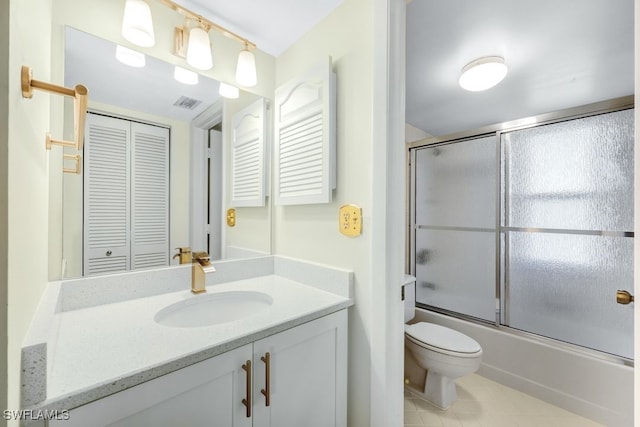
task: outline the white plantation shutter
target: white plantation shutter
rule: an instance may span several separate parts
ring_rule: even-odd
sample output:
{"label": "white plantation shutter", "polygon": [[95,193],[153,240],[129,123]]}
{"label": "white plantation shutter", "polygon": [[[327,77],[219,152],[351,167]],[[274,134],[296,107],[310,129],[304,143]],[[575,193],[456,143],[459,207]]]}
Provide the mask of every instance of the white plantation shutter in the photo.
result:
{"label": "white plantation shutter", "polygon": [[129,262],[130,244],[129,232],[130,226],[129,152],[130,140],[130,123],[125,120],[115,119],[88,113],[86,123],[84,153],[84,271],[86,275],[101,274],[128,270],[130,266]]}
{"label": "white plantation shutter", "polygon": [[233,115],[232,173],[231,198],[232,205],[239,207],[253,207],[265,205],[265,175],[267,136],[267,100],[261,99]]}
{"label": "white plantation shutter", "polygon": [[274,110],[275,158],[275,204],[280,205],[331,203],[332,191],[335,187],[335,75],[331,70],[331,58],[327,61],[311,69],[302,76],[294,79],[276,89]]}
{"label": "white plantation shutter", "polygon": [[132,171],[131,175],[132,197],[132,241],[131,248],[132,260],[134,269],[162,266],[168,265],[169,259],[168,223],[169,201],[169,184],[168,180],[169,160],[169,129],[138,123],[132,123]]}
{"label": "white plantation shutter", "polygon": [[168,224],[169,199],[168,168],[169,129],[137,123],[125,120],[88,113],[85,132],[84,201],[84,275],[90,275],[110,273],[133,269],[169,265]]}

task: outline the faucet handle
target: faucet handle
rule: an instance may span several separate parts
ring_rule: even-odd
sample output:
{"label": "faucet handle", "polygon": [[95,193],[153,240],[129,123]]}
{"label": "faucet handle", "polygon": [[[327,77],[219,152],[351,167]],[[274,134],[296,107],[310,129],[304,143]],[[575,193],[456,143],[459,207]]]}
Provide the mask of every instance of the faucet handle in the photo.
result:
{"label": "faucet handle", "polygon": [[192,256],[192,260],[201,264],[201,265],[206,266],[210,264],[210,256],[206,251],[203,251],[199,252],[193,252]]}
{"label": "faucet handle", "polygon": [[191,258],[192,254],[191,249],[190,247],[179,247],[174,249],[178,252],[173,256],[172,260],[179,257],[180,259],[180,264],[183,264],[191,262]]}

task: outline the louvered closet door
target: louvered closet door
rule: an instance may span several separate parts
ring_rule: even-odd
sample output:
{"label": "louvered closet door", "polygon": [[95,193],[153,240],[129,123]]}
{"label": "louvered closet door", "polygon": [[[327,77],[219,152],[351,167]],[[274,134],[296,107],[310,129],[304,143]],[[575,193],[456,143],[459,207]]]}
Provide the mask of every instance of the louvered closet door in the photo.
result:
{"label": "louvered closet door", "polygon": [[165,128],[137,123],[131,123],[132,135],[132,169],[131,173],[132,191],[132,230],[131,257],[134,269],[164,266],[169,264],[169,220],[168,216],[169,208],[169,184],[168,180],[169,160],[169,129]]}
{"label": "louvered closet door", "polygon": [[84,155],[84,275],[101,274],[129,270],[129,241],[130,217],[129,170],[130,122],[88,113],[86,122]]}

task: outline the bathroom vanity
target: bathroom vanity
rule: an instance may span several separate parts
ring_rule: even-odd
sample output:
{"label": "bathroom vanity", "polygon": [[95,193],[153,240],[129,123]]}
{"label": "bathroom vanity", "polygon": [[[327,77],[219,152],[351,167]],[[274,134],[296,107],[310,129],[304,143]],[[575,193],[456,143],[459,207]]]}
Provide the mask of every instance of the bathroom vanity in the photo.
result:
{"label": "bathroom vanity", "polygon": [[[69,410],[68,419],[48,422],[52,426],[116,425],[121,426],[149,425],[160,426],[190,425],[243,426],[346,426],[347,330],[347,308],[354,303],[350,297],[351,273],[279,257],[265,257],[252,260],[216,262],[217,272],[207,275],[207,293],[195,296],[188,290],[190,266],[83,279],[54,284],[44,298],[56,299],[42,304],[23,354],[25,370],[23,381],[25,408]],[[44,346],[46,373],[45,397],[35,371]],[[185,289],[176,290],[176,283],[185,284]]]}

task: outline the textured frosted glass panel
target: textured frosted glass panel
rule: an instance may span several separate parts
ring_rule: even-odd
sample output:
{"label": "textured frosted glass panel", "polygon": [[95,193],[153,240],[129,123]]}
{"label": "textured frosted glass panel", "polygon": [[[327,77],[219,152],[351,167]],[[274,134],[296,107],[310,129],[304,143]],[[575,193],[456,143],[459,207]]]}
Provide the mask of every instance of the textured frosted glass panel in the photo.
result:
{"label": "textured frosted glass panel", "polygon": [[507,322],[509,326],[576,344],[633,359],[633,304],[625,306],[617,304],[615,296],[617,289],[633,290],[633,238],[537,233],[510,232],[508,236],[509,261],[508,266],[508,305]]}
{"label": "textured frosted glass panel", "polygon": [[632,109],[502,134],[503,150],[507,160],[505,176],[508,194],[508,226],[589,230],[629,231],[633,229],[633,111]]}
{"label": "textured frosted glass panel", "polygon": [[422,303],[495,322],[495,234],[490,232],[469,232],[434,230],[417,230],[416,249],[416,301]]}
{"label": "textured frosted glass panel", "polygon": [[496,138],[492,136],[448,145],[417,150],[416,155],[416,223],[420,225],[495,228],[496,202]]}

